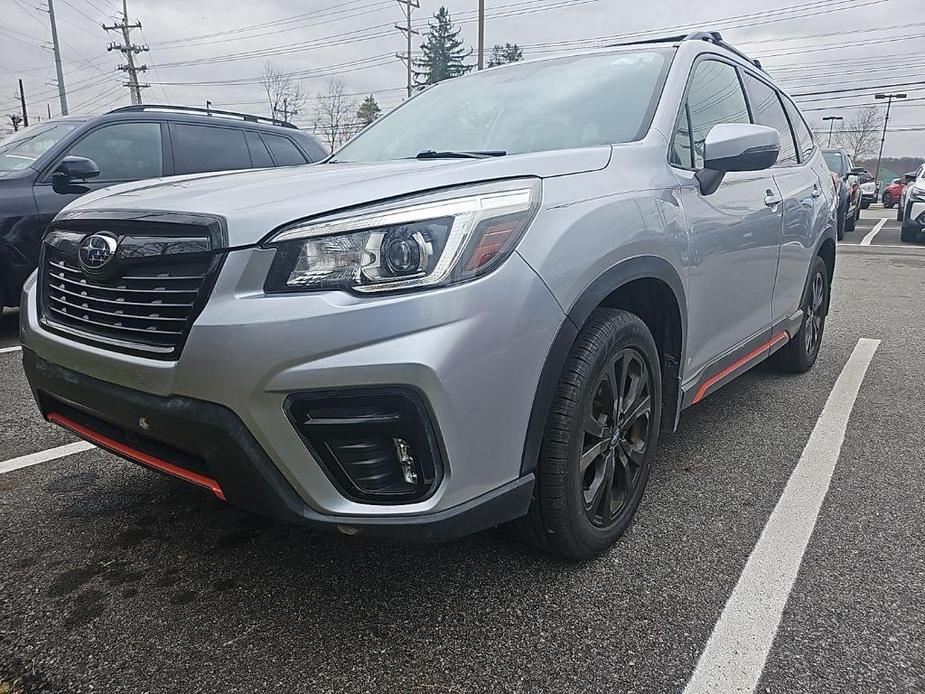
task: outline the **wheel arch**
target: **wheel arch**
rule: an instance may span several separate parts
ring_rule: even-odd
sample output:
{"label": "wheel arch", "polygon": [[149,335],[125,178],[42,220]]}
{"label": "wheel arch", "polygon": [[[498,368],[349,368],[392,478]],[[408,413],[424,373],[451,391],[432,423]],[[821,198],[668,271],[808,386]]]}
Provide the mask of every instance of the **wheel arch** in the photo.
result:
{"label": "wheel arch", "polygon": [[546,423],[558,380],[574,341],[594,310],[601,307],[626,309],[639,315],[653,333],[662,363],[663,399],[662,430],[674,431],[680,412],[680,371],[686,349],[687,329],[687,306],[684,285],[678,272],[668,261],[656,256],[638,256],[621,262],[603,272],[584,289],[570,308],[554,339],[541,372],[529,419],[521,467],[521,475],[536,469]]}

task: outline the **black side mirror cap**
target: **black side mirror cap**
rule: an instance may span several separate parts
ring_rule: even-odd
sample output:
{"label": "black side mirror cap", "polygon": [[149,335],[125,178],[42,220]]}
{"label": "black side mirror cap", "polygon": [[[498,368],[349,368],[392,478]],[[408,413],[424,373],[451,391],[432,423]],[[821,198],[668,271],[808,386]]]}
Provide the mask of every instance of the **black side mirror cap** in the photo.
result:
{"label": "black side mirror cap", "polygon": [[96,163],[92,160],[84,157],[68,156],[59,163],[52,175],[52,186],[55,192],[63,194],[84,193],[90,189],[86,186],[76,184],[72,182],[78,180],[83,181],[100,175],[100,171]]}

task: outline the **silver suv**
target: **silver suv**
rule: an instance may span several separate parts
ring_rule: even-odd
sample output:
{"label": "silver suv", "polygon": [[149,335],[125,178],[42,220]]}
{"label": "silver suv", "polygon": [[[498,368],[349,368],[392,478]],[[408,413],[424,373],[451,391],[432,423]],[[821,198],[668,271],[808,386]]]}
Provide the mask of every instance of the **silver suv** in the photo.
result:
{"label": "silver suv", "polygon": [[44,417],[134,462],[187,480],[244,509],[307,525],[410,539],[443,540],[506,523],[539,548],[578,559],[607,549],[630,525],[649,477],[659,434],[677,429],[680,412],[767,357],[789,372],[809,370],[819,353],[835,259],[835,196],[823,157],[797,108],[759,66],[712,34],[697,34],[490,69],[431,87],[364,131],[322,164],[285,169],[200,175],[119,186],[80,198],[58,215],[44,240],[40,268],[25,286],[21,316],[25,368]]}

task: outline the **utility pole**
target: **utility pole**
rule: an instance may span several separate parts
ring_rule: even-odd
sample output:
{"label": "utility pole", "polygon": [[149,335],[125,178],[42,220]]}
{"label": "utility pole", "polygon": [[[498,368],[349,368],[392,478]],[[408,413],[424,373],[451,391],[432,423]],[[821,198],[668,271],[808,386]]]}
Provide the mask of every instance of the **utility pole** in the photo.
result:
{"label": "utility pole", "polygon": [[22,79],[18,79],[20,96],[23,122],[24,127],[28,127],[29,123],[25,97],[24,92]]}
{"label": "utility pole", "polygon": [[403,26],[396,24],[395,27],[405,35],[407,44],[407,49],[405,53],[396,53],[396,57],[403,61],[406,65],[407,73],[407,95],[409,99],[412,96],[413,90],[412,55],[412,34],[420,34],[419,31],[412,29],[412,11],[420,7],[420,0],[396,0],[402,6],[405,14],[406,24]]}
{"label": "utility pole", "polygon": [[485,5],[484,0],[479,0],[478,5],[478,45],[477,68],[480,72],[484,66],[484,33]]}
{"label": "utility pole", "polygon": [[835,121],[844,121],[843,117],[833,116],[827,116],[822,118],[823,122],[828,121],[830,124],[828,136],[828,142],[827,147],[831,147],[833,126]]}
{"label": "utility pole", "polygon": [[893,99],[905,99],[908,95],[904,93],[888,93],[890,94],[877,93],[874,98],[877,100],[887,99],[887,107],[878,157],[876,171],[874,178],[875,181],[879,181],[879,176],[880,168],[890,111],[891,107],[891,103]]}
{"label": "utility pole", "polygon": [[64,79],[55,17],[53,0],[48,0],[48,11],[50,20],[53,45],[53,50],[55,62],[61,114],[68,115],[68,109],[65,84]]}
{"label": "utility pole", "polygon": [[150,84],[140,84],[138,80],[138,73],[147,71],[147,65],[135,66],[135,56],[150,49],[147,45],[140,46],[131,44],[131,29],[142,29],[140,21],[133,24],[129,23],[127,0],[123,0],[123,17],[121,23],[115,23],[111,26],[103,25],[103,29],[107,31],[121,31],[124,41],[123,45],[112,42],[108,47],[107,51],[118,50],[126,56],[126,64],[119,65],[118,70],[128,73],[128,83],[123,86],[128,86],[130,90],[131,102],[134,106],[142,104],[141,89],[150,87]]}

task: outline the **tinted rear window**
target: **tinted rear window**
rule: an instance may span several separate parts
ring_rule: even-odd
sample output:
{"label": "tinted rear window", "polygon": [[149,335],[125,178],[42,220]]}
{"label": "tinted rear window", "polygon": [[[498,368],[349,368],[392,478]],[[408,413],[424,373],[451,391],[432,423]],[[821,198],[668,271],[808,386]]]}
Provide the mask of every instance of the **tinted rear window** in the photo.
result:
{"label": "tinted rear window", "polygon": [[251,168],[252,164],[245,139],[245,131],[237,129],[183,124],[172,124],[171,129],[174,148],[175,173],[180,174]]}
{"label": "tinted rear window", "polygon": [[278,166],[302,165],[306,163],[306,159],[291,140],[282,136],[264,134],[264,138]]}

